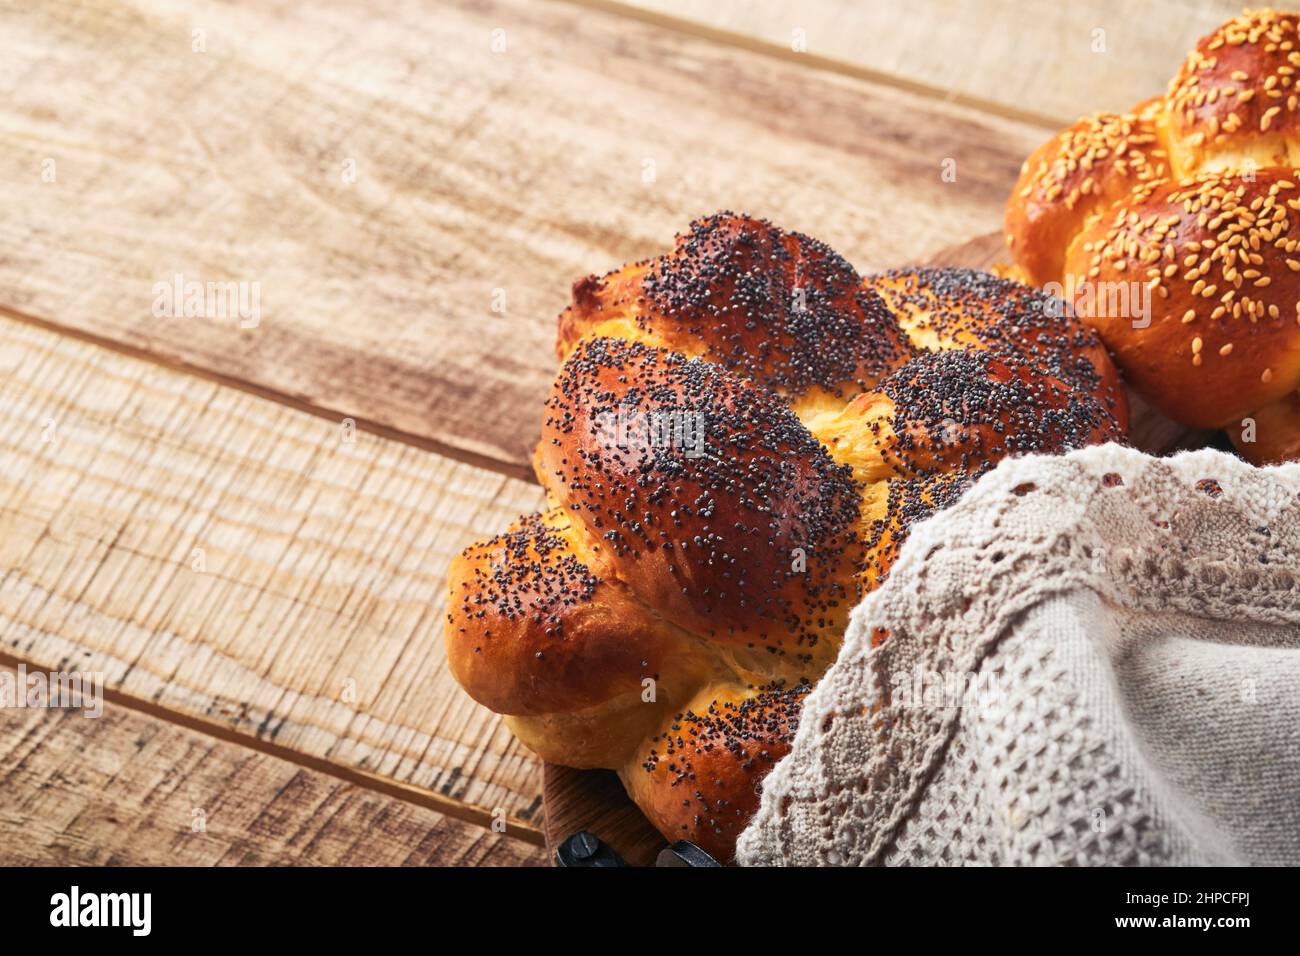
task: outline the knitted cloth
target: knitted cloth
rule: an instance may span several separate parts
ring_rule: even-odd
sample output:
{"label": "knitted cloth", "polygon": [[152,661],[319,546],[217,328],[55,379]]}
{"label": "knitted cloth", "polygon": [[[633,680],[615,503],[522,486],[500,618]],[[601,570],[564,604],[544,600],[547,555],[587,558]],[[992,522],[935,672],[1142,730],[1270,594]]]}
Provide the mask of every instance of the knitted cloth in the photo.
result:
{"label": "knitted cloth", "polygon": [[1159,459],[1110,444],[1056,457],[1033,456],[1006,462],[981,479],[956,505],[915,528],[886,584],[856,608],[839,658],[807,699],[793,750],[766,779],[759,813],[739,840],[738,861],[747,864],[1300,864],[1300,464],[1260,469],[1210,449]]}

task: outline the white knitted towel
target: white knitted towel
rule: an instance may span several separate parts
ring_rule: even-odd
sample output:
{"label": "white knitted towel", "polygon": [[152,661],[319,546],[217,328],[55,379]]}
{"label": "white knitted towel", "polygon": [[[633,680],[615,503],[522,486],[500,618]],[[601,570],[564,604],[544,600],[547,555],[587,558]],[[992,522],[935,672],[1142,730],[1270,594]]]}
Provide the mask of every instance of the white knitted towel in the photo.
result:
{"label": "white knitted towel", "polygon": [[[916,528],[885,585],[856,608],[839,658],[807,700],[793,750],[766,779],[760,811],[740,839],[738,857],[744,864],[1300,864],[1300,464],[1262,470],[1210,449],[1159,459],[1111,444],[1056,457],[1029,457],[1006,462],[979,481],[956,505]],[[888,634],[873,650],[872,634]]]}

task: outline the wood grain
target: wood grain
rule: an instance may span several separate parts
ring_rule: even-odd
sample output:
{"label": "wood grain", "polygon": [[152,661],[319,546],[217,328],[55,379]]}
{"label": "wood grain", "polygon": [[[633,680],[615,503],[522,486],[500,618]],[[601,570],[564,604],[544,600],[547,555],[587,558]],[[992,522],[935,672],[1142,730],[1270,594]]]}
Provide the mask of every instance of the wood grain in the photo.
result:
{"label": "wood grain", "polygon": [[0,865],[154,865],[175,866],[278,865],[536,865],[546,862],[542,848],[361,787],[344,783],[327,775],[110,704],[93,720],[74,710],[0,708]]}
{"label": "wood grain", "polygon": [[441,636],[447,562],[468,542],[500,530],[542,502],[538,487],[295,411],[257,397],[0,318],[0,637],[12,657],[51,669],[67,663],[104,673],[109,686],[138,701],[257,742],[423,790],[448,810],[483,822],[499,809],[514,826],[539,832],[540,765],[491,714],[466,697],[447,671]]}
{"label": "wood grain", "polygon": [[[691,216],[728,206],[767,216],[830,242],[864,271],[910,261],[955,238],[995,226],[1020,160],[1044,135],[1037,94],[1085,89],[1072,44],[1087,14],[1042,15],[1022,34],[1042,40],[1010,47],[1015,32],[972,19],[952,0],[924,0],[943,25],[943,44],[895,14],[883,49],[819,46],[828,36],[885,38],[875,12],[833,5],[807,11],[811,57],[772,57],[773,20],[706,24],[714,12],[692,4],[672,24],[610,9],[518,1],[347,0],[301,7],[88,0],[6,9],[0,59],[0,639],[9,660],[103,671],[119,702],[98,722],[53,712],[1,712],[0,862],[537,862],[541,768],[447,673],[439,637],[446,561],[467,542],[499,530],[540,503],[540,492],[523,477],[554,361],[553,321],[573,278],[662,250]],[[593,790],[582,774],[547,770],[548,803],[562,835],[584,819],[583,794],[601,792],[593,826],[611,830],[620,850],[640,861],[655,842],[626,798],[620,807],[607,774]],[[257,320],[156,314],[156,285],[183,278],[250,284],[260,297]],[[1144,83],[1170,37],[1111,32],[1121,85]],[[520,841],[505,840],[436,809],[481,823],[502,812]],[[217,808],[196,840],[187,828],[197,799]],[[756,41],[717,43],[733,27]],[[957,182],[943,182],[940,164],[955,160]]]}
{"label": "wood grain", "polygon": [[1196,39],[1242,11],[1237,0],[1149,0],[1137,6],[1129,0],[1091,0],[1068,3],[1050,0],[910,0],[906,5],[839,0],[794,4],[734,0],[578,0],[602,9],[631,10],[656,23],[856,76],[906,86],[965,105],[1055,127],[1100,109],[1122,110],[1163,91]]}
{"label": "wood grain", "polygon": [[653,866],[658,853],[667,843],[627,794],[616,773],[608,770],[581,770],[547,763],[544,768],[543,793],[545,842],[549,859],[554,860],[557,849],[563,841],[577,832],[586,831],[596,834],[632,866]]}
{"label": "wood grain", "polygon": [[[0,307],[297,405],[357,420],[360,426],[520,476],[539,426],[538,404],[554,373],[554,321],[574,278],[664,250],[691,217],[726,207],[744,209],[826,240],[864,271],[916,259],[939,245],[995,226],[1022,157],[1041,139],[1042,130],[880,84],[818,71],[606,12],[562,4],[352,0],[322,5],[81,1],[11,7],[6,16],[0,77],[0,203]],[[235,319],[155,317],[154,286],[179,276],[198,282],[246,282],[260,291],[260,323],[245,329]],[[956,182],[940,180],[946,159],[956,161]]]}

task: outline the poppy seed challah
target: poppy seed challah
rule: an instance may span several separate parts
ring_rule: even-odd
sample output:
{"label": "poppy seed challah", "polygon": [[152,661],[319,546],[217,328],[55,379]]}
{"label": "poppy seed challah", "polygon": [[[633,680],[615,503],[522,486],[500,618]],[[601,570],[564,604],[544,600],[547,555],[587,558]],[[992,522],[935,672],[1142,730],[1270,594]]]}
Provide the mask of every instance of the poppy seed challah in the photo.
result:
{"label": "poppy seed challah", "polygon": [[547,401],[534,466],[552,507],[465,551],[452,567],[446,641],[453,674],[475,699],[503,715],[519,738],[549,762],[617,770],[629,793],[666,837],[691,839],[724,860],[757,804],[761,778],[789,748],[804,694],[834,660],[851,606],[881,581],[911,525],[954,500],[976,476],[1010,454],[1056,451],[1122,437],[1128,422],[1123,389],[1099,339],[1045,294],[1013,282],[966,270],[906,270],[863,279],[827,245],[752,218],[726,213],[696,221],[670,254],[575,283],[573,302],[559,318],[558,354],[564,362]]}

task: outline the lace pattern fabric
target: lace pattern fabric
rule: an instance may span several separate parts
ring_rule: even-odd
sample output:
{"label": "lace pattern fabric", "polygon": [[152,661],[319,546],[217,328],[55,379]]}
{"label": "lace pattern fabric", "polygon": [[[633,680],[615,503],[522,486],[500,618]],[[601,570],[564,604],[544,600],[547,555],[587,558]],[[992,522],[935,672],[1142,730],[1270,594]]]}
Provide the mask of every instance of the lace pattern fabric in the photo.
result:
{"label": "lace pattern fabric", "polygon": [[915,529],[887,583],[856,608],[839,658],[806,702],[793,752],[766,778],[760,811],[738,842],[742,864],[958,864],[1035,865],[1300,863],[1300,523],[1300,464],[1261,469],[1208,449],[1159,460],[1114,444],[1057,456],[1009,460],[980,481],[959,503]]}

